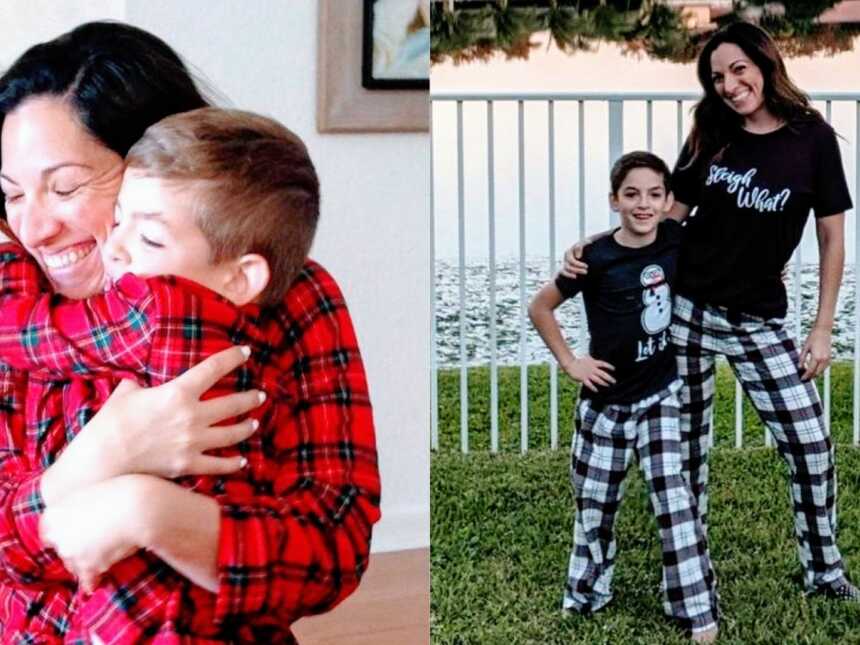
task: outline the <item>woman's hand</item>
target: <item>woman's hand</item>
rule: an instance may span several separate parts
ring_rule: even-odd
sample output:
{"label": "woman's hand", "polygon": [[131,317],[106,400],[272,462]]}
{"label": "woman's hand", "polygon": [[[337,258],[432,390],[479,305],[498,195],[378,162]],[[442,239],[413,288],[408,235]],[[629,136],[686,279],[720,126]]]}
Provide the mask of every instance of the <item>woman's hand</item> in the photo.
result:
{"label": "woman's hand", "polygon": [[802,380],[806,381],[820,376],[831,363],[831,349],[832,341],[830,328],[815,325],[810,331],[800,354],[799,369],[803,370]]}
{"label": "woman's hand", "polygon": [[145,528],[141,524],[141,508],[144,495],[141,480],[144,476],[130,475],[112,479],[75,491],[45,510],[40,520],[40,533],[42,541],[56,551],[68,570],[76,576],[82,589],[89,594],[94,590],[102,574],[114,564],[144,546],[138,541]]}
{"label": "woman's hand", "polygon": [[241,415],[259,406],[265,399],[262,392],[254,390],[201,401],[200,397],[220,379],[245,361],[248,356],[242,348],[234,347],[215,354],[170,382],[151,388],[142,388],[129,381],[123,381],[100,410],[42,477],[41,491],[47,507],[79,488],[122,475],[136,473],[172,478],[184,475],[215,475],[232,473],[244,466],[242,457],[217,457],[204,454],[208,450],[235,445],[251,436],[257,427],[255,421],[247,420],[229,426],[216,426],[220,421]]}
{"label": "woman's hand", "polygon": [[569,278],[575,279],[579,275],[586,275],[588,271],[588,265],[581,260],[584,248],[594,241],[589,237],[585,238],[566,250],[564,254],[563,263],[560,273]]}

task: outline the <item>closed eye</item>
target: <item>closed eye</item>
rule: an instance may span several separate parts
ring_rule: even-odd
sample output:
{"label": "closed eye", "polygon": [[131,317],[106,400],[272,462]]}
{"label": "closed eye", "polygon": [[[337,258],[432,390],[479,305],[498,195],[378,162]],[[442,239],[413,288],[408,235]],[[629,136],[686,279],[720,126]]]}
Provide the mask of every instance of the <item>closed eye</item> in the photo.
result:
{"label": "closed eye", "polygon": [[61,197],[67,197],[72,195],[77,192],[80,186],[70,187],[68,190],[62,190],[58,188],[52,188],[52,192]]}
{"label": "closed eye", "polygon": [[164,248],[164,245],[156,242],[150,239],[143,235],[141,235],[141,239],[145,245],[155,248],[159,249]]}

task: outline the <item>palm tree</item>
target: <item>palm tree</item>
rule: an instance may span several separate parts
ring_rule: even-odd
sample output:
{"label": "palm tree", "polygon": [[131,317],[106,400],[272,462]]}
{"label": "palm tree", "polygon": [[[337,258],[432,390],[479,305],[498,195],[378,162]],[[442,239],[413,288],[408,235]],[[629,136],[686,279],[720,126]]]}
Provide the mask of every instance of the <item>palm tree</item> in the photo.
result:
{"label": "palm tree", "polygon": [[453,9],[453,0],[446,0],[443,6],[435,2],[431,6],[431,63],[440,63],[450,56],[456,63],[468,59],[469,51],[476,43],[481,36],[478,22],[479,16],[473,11]]}
{"label": "palm tree", "polygon": [[633,28],[627,35],[627,49],[635,51],[643,50],[652,57],[679,62],[687,62],[695,59],[696,51],[693,35],[682,24],[680,14],[671,7],[653,0],[645,0],[641,5]]}
{"label": "palm tree", "polygon": [[543,19],[545,27],[550,33],[551,39],[548,43],[548,47],[553,40],[560,50],[567,52],[584,51],[591,51],[591,44],[589,38],[589,27],[588,20],[579,11],[577,7],[571,6],[560,6],[558,0],[550,0],[550,7],[544,12]]}
{"label": "palm tree", "polygon": [[508,58],[527,58],[533,44],[530,40],[532,33],[540,29],[541,23],[538,13],[534,8],[513,7],[508,0],[499,0],[491,8],[491,13],[495,26],[496,34],[495,41],[497,46],[505,53]]}
{"label": "palm tree", "polygon": [[593,37],[609,42],[616,42],[624,39],[625,33],[629,30],[630,26],[627,12],[607,3],[607,0],[600,0],[599,5],[586,12],[588,15],[589,25],[592,30]]}

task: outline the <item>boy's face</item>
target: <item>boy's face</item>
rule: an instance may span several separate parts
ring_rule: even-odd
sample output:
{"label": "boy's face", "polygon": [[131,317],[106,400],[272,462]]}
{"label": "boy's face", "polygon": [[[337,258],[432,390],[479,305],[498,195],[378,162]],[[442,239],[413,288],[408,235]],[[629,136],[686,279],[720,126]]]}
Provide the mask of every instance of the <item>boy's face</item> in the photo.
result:
{"label": "boy's face", "polygon": [[662,213],[668,211],[672,203],[672,195],[666,191],[663,175],[650,168],[639,167],[628,172],[617,192],[610,196],[610,206],[620,215],[622,227],[632,234],[642,236],[651,234],[656,228]]}
{"label": "boy's face", "polygon": [[107,275],[115,282],[125,273],[132,273],[142,277],[173,275],[192,280],[218,292],[219,267],[210,264],[210,245],[196,223],[191,208],[194,192],[171,181],[145,176],[129,168],[124,175],[116,206],[114,227],[102,249]]}

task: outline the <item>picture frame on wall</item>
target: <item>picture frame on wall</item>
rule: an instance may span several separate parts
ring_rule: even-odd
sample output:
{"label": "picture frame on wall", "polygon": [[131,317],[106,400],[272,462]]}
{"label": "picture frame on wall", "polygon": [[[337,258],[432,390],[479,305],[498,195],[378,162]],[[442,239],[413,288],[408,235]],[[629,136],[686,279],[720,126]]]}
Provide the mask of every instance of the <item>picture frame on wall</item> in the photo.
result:
{"label": "picture frame on wall", "polygon": [[363,0],[362,73],[362,86],[368,89],[429,89],[430,17],[429,0]]}
{"label": "picture frame on wall", "polygon": [[375,132],[428,132],[430,116],[429,89],[369,89],[362,86],[363,21],[364,3],[353,0],[319,0],[317,106],[317,130],[324,133]]}

